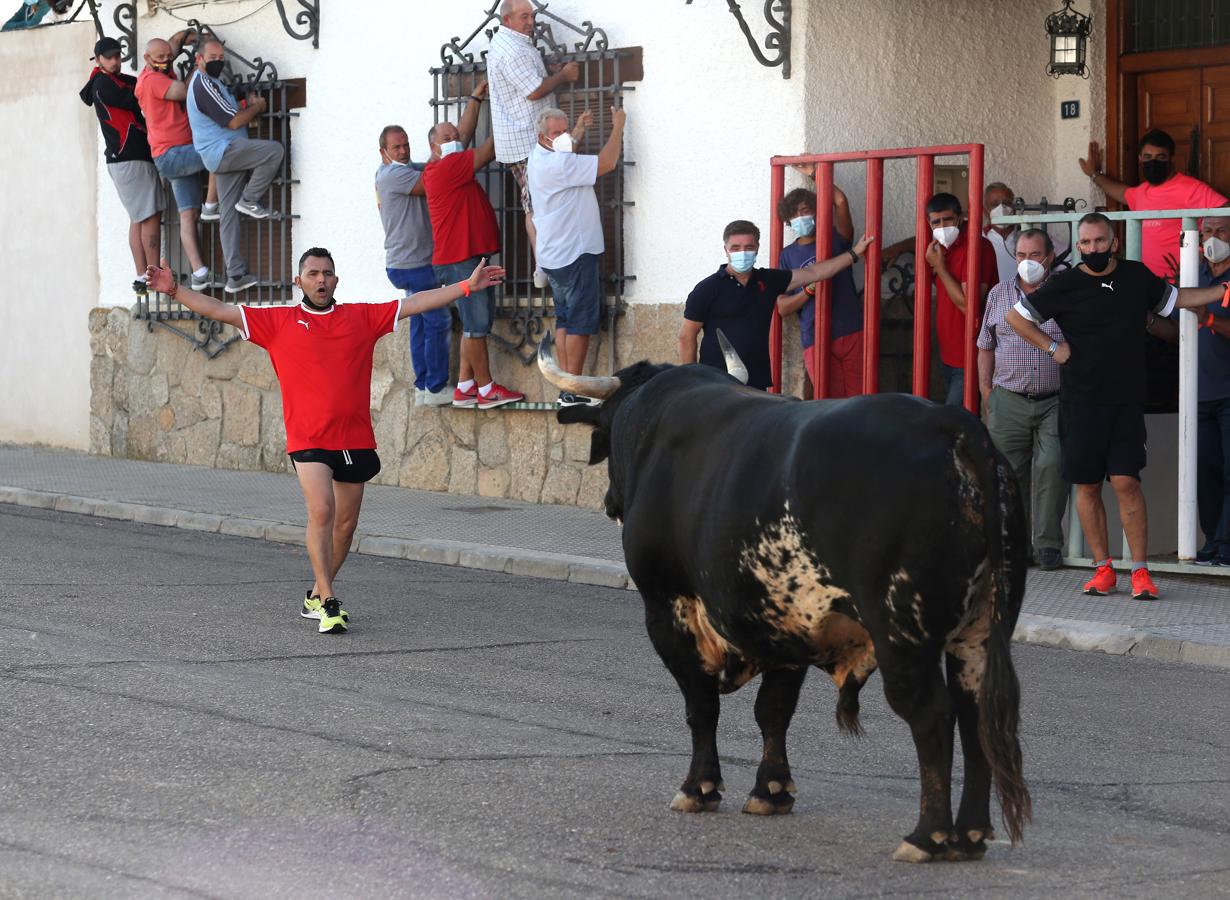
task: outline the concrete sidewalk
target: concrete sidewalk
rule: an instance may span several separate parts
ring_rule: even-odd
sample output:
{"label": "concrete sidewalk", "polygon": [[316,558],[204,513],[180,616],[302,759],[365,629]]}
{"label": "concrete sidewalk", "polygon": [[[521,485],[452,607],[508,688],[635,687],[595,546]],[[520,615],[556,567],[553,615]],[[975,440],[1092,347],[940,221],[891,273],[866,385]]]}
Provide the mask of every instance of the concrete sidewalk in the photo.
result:
{"label": "concrete sidewalk", "polygon": [[[57,450],[0,444],[0,502],[287,543],[303,544],[304,507],[297,486],[289,475],[150,463]],[[619,527],[598,512],[571,507],[534,505],[515,501],[369,485],[356,542],[360,553],[634,590],[624,569]],[[1126,592],[1126,575],[1120,576],[1120,593],[1104,598],[1085,597],[1077,589],[1087,572],[1071,569],[1048,572],[1030,570],[1024,610],[1015,639],[1059,647],[1183,661],[1230,668],[1230,587],[1224,579],[1155,575],[1163,600],[1153,603],[1134,602]]]}

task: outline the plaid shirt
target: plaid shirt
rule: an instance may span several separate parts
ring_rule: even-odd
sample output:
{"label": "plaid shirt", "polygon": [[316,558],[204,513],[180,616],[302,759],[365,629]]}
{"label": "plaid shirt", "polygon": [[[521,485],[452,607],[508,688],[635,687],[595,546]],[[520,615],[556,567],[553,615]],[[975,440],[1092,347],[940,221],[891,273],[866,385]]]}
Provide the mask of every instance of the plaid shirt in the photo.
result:
{"label": "plaid shirt", "polygon": [[[1006,321],[1006,314],[1024,295],[1020,288],[1017,276],[996,285],[989,293],[983,323],[977,339],[977,347],[982,350],[995,350],[995,361],[992,385],[1019,394],[1045,394],[1057,392],[1060,386],[1060,367],[1048,354],[1025,341]],[[1039,327],[1055,341],[1062,342],[1064,338],[1057,324],[1051,319]]]}
{"label": "plaid shirt", "polygon": [[525,161],[537,142],[537,118],[542,111],[555,105],[553,94],[532,102],[526,98],[537,89],[547,76],[546,66],[530,37],[501,26],[492,37],[487,58],[487,73],[490,91],[492,127],[495,140],[496,159],[505,164]]}

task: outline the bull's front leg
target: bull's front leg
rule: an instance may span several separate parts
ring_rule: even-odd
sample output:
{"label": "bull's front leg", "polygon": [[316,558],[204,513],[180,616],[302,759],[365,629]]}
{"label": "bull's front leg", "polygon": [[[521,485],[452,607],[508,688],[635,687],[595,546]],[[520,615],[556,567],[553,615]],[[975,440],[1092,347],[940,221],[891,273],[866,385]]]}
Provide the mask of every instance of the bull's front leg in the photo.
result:
{"label": "bull's front leg", "polygon": [[720,708],[718,677],[706,672],[693,636],[686,627],[681,627],[675,603],[656,603],[646,596],[646,621],[652,643],[679,686],[686,704],[686,718],[692,737],[692,758],[686,777],[669,805],[671,809],[683,812],[709,812],[718,810],[721,800],[722,780],[716,737]]}
{"label": "bull's front leg", "polygon": [[799,694],[807,672],[807,668],[765,670],[755,704],[755,716],[763,737],[763,756],[757,771],[756,781],[742,812],[760,815],[786,814],[790,812],[794,803],[795,786],[791,774],[786,751],[786,734],[796,708]]}

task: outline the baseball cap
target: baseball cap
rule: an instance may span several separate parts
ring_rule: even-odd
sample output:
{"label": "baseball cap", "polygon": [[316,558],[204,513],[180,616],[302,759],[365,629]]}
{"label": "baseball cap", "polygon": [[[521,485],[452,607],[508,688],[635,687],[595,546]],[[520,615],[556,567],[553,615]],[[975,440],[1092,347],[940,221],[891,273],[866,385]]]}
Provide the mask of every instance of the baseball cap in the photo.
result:
{"label": "baseball cap", "polygon": [[122,52],[122,47],[119,41],[111,37],[104,37],[97,41],[94,47],[94,54],[93,59],[111,55]]}

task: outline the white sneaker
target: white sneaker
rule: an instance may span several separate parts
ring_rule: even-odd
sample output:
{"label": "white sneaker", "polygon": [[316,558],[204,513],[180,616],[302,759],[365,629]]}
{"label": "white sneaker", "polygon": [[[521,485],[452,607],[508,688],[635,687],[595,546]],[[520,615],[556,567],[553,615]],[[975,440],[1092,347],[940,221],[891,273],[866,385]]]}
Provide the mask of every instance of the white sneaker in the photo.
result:
{"label": "white sneaker", "polygon": [[220,220],[220,208],[218,203],[212,203],[204,202],[200,210],[199,220],[204,222]]}
{"label": "white sneaker", "polygon": [[428,393],[425,389],[414,388],[414,406],[424,406],[424,396]]}
{"label": "white sneaker", "polygon": [[451,406],[454,398],[454,387],[446,384],[440,390],[436,391],[422,390],[422,405],[436,407]]}
{"label": "white sneaker", "polygon": [[546,289],[549,285],[549,279],[545,272],[540,268],[536,268],[533,274],[533,283],[535,288],[540,289]]}

